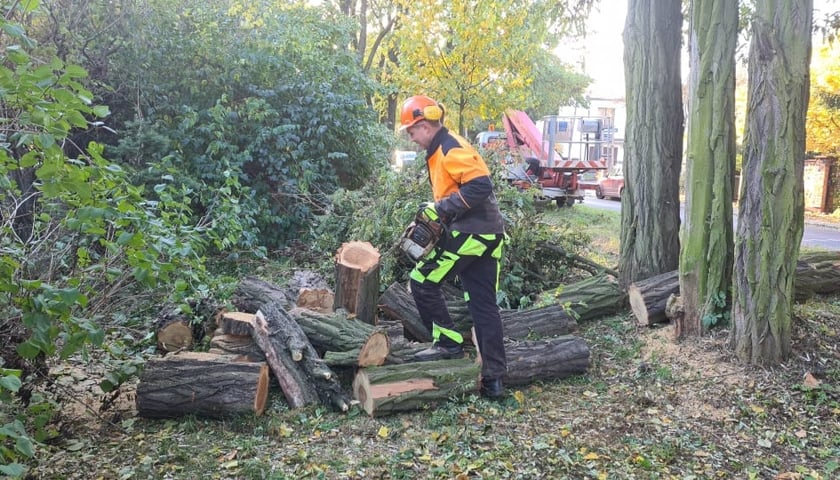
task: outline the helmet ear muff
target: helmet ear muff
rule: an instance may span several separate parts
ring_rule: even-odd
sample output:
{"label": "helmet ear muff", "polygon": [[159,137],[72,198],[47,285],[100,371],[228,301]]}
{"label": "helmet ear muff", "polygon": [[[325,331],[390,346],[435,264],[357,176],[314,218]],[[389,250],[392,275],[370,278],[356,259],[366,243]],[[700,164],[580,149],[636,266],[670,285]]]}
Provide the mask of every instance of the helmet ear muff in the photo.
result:
{"label": "helmet ear muff", "polygon": [[443,108],[439,105],[431,105],[423,108],[423,116],[426,120],[431,121],[440,121],[443,116]]}

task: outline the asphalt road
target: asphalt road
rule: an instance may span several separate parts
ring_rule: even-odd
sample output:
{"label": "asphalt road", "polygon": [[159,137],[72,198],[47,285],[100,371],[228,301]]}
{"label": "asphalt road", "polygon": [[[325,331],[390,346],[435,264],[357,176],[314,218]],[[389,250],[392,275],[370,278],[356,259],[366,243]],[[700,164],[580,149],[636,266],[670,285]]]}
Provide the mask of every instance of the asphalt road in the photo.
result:
{"label": "asphalt road", "polygon": [[[812,223],[808,223],[807,218],[801,244],[801,246],[834,250],[840,250],[840,225],[834,226],[829,226]],[[600,200],[592,196],[587,195],[583,203],[591,207],[611,210],[619,212],[621,207],[621,202],[616,200],[610,200],[606,199]]]}

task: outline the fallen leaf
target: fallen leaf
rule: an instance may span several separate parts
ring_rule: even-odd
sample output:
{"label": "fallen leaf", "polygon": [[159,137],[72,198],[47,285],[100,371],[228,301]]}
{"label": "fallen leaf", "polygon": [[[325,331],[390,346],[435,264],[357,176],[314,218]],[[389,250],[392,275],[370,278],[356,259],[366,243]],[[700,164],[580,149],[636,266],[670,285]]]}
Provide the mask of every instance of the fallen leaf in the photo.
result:
{"label": "fallen leaf", "polygon": [[218,457],[217,461],[220,463],[229,462],[233,460],[237,457],[238,453],[238,449],[233,449],[233,450],[219,457]]}
{"label": "fallen leaf", "polygon": [[520,406],[524,405],[525,399],[525,395],[520,390],[516,390],[513,395],[513,396],[516,400]]}
{"label": "fallen leaf", "polygon": [[800,439],[807,437],[807,432],[803,429],[801,429],[795,432],[795,436]]}
{"label": "fallen leaf", "polygon": [[598,454],[593,452],[590,452],[583,457],[584,460],[597,460],[600,458]]}
{"label": "fallen leaf", "polygon": [[755,413],[758,414],[760,414],[765,412],[765,409],[762,407],[755,405],[750,405],[751,410]]}
{"label": "fallen leaf", "polygon": [[815,388],[820,386],[822,382],[816,378],[809,372],[807,372],[804,377],[803,384],[806,388]]}
{"label": "fallen leaf", "polygon": [[389,434],[389,428],[383,425],[379,428],[378,432],[378,436],[381,438],[387,438]]}
{"label": "fallen leaf", "polygon": [[799,480],[803,478],[802,474],[793,472],[785,472],[779,474],[774,477],[774,480]]}

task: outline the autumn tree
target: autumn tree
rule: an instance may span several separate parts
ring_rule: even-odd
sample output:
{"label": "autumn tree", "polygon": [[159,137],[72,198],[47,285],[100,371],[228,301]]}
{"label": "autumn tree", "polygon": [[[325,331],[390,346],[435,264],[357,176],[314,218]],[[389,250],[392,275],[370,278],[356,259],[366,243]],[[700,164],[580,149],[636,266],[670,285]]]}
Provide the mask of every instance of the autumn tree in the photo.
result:
{"label": "autumn tree", "polygon": [[690,68],[686,174],[685,187],[685,222],[682,226],[680,260],[680,289],[685,315],[675,323],[677,338],[700,334],[702,330],[728,314],[733,256],[733,181],[735,165],[734,98],[735,82],[735,54],[738,20],[737,3],[728,0],[710,1],[695,0],[691,3],[689,38]]}
{"label": "autumn tree", "polygon": [[679,256],[679,180],[683,147],[683,118],[681,92],[680,55],[682,17],[680,0],[629,0],[624,35],[624,56],[627,108],[624,173],[625,177],[625,190],[622,198],[619,273],[619,282],[625,287],[634,281],[677,268]]}
{"label": "autumn tree", "polygon": [[815,52],[815,58],[812,63],[810,97],[810,104],[808,109],[806,147],[807,151],[828,155],[840,155],[840,140],[837,133],[840,129],[840,60],[840,47],[836,43],[824,45]]}
{"label": "autumn tree", "polygon": [[741,361],[764,365],[779,363],[790,356],[796,260],[804,227],[803,175],[805,152],[805,123],[809,94],[809,73],[813,0],[757,0],[751,26],[751,42],[749,60],[749,86],[742,173],[743,181],[735,242],[734,295],[729,343]]}

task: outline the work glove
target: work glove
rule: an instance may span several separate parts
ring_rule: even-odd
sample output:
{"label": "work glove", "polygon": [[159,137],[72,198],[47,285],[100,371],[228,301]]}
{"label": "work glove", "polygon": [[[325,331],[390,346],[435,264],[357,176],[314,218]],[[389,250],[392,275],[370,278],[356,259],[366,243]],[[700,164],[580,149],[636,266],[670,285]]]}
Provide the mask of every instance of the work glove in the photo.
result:
{"label": "work glove", "polygon": [[430,221],[437,222],[442,224],[446,224],[448,219],[436,207],[435,203],[431,202],[422,202],[419,207],[417,214],[417,217],[425,218]]}

